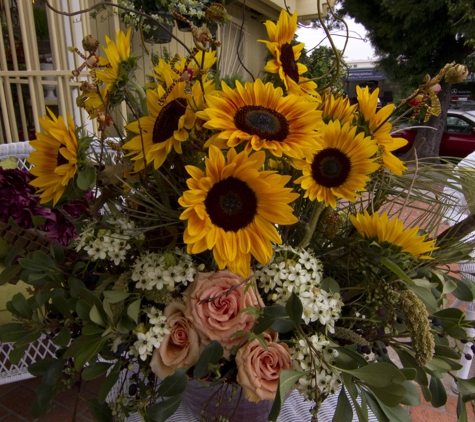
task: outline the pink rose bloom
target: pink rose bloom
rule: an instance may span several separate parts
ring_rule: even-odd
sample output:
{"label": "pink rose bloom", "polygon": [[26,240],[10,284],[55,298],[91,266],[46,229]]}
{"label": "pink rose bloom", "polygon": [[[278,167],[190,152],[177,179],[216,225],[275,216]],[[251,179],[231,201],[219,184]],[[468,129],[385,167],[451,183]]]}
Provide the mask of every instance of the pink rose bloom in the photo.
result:
{"label": "pink rose bloom", "polygon": [[200,354],[200,344],[198,334],[190,322],[184,315],[185,305],[180,302],[171,302],[164,310],[164,314],[167,318],[170,334],[165,335],[163,340],[159,348],[154,350],[151,362],[151,370],[161,379],[173,374],[178,367],[189,368],[198,362]]}
{"label": "pink rose bloom", "polygon": [[[184,294],[187,299],[185,315],[193,323],[195,328],[199,333],[202,344],[208,344],[214,340],[218,340],[225,350],[224,357],[229,358],[232,348],[242,343],[242,336],[232,336],[239,331],[246,333],[250,332],[255,322],[255,317],[245,312],[239,313],[244,309],[251,306],[256,307],[263,306],[262,301],[256,294],[255,289],[248,287],[246,292],[246,283],[244,283],[227,295],[222,294],[244,281],[243,278],[225,270],[225,271],[202,273],[197,274],[194,281],[187,289]],[[200,304],[200,301],[223,295],[212,301],[206,301]]]}
{"label": "pink rose bloom", "polygon": [[292,365],[290,353],[288,346],[284,343],[277,343],[277,333],[269,330],[263,333],[268,349],[267,351],[257,339],[250,341],[240,348],[236,356],[236,362],[238,371],[237,378],[239,385],[243,388],[244,394],[249,401],[257,403],[261,400],[274,400],[279,381],[279,375],[282,370],[291,369]]}

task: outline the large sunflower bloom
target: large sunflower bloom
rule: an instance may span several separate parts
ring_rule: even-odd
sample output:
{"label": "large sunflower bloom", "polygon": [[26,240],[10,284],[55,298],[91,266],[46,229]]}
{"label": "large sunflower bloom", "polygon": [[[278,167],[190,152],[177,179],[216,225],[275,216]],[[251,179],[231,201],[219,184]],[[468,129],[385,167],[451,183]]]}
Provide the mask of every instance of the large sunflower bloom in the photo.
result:
{"label": "large sunflower bloom", "polygon": [[75,126],[71,116],[68,115],[68,127],[61,116],[57,118],[48,108],[48,111],[51,117],[46,116],[39,119],[41,125],[45,133],[37,133],[37,139],[29,143],[35,150],[30,155],[28,162],[33,165],[29,172],[37,177],[29,183],[39,189],[40,197],[40,204],[47,203],[53,200],[53,207],[57,203],[65,191],[71,179],[73,179],[77,170],[77,162],[78,144],[75,132]]}
{"label": "large sunflower bloom", "polygon": [[[130,57],[130,45],[131,27],[125,35],[120,29],[116,34],[116,43],[107,36],[105,36],[107,46],[103,48],[107,58],[99,57],[99,68],[95,70],[96,78],[107,84],[104,88],[100,90],[100,94],[96,92],[91,92],[87,94],[87,98],[84,105],[91,115],[91,117],[96,117],[97,112],[104,112],[104,101],[110,101],[110,97],[113,93],[115,88],[123,88],[128,80],[128,74],[135,69],[132,63],[129,67],[121,65],[122,62],[127,61]],[[122,97],[118,95],[121,101]]]}
{"label": "large sunflower bloom", "polygon": [[319,143],[319,136],[315,130],[322,126],[321,111],[316,110],[313,104],[296,95],[289,95],[285,97],[281,88],[276,88],[270,83],[265,84],[258,78],[254,83],[247,82],[244,87],[237,81],[237,86],[234,90],[230,88],[223,82],[223,90],[220,95],[206,98],[209,108],[197,114],[200,118],[206,121],[205,128],[221,131],[210,139],[205,146],[213,144],[221,148],[235,147],[242,143],[246,143],[246,151],[266,149],[276,156],[280,157],[284,154],[290,157],[300,158],[313,152]]}
{"label": "large sunflower bloom", "polygon": [[265,24],[270,41],[264,40],[257,41],[265,43],[268,49],[274,58],[269,61],[263,69],[267,72],[277,74],[284,83],[288,92],[297,95],[310,94],[313,96],[318,97],[316,90],[316,83],[300,76],[308,70],[306,66],[298,62],[303,48],[306,44],[302,43],[292,46],[291,43],[294,37],[297,27],[297,13],[290,15],[287,11],[282,10],[276,25],[273,21],[266,21]]}
{"label": "large sunflower bloom", "polygon": [[393,138],[390,134],[393,126],[387,120],[392,113],[394,108],[394,104],[389,104],[382,108],[376,113],[379,91],[379,87],[370,93],[368,89],[363,89],[358,86],[356,87],[359,109],[362,114],[370,132],[377,143],[381,148],[384,167],[395,174],[400,176],[406,168],[401,160],[395,156],[392,152],[402,147],[407,144],[407,140],[400,138]]}
{"label": "large sunflower bloom", "polygon": [[403,252],[407,252],[420,259],[432,259],[429,255],[423,255],[438,248],[434,246],[435,240],[430,241],[426,240],[427,235],[418,235],[419,227],[415,227],[408,229],[404,229],[404,223],[396,217],[389,221],[388,215],[385,211],[381,216],[377,213],[371,215],[365,210],[363,214],[350,215],[350,220],[358,232],[367,239],[377,238],[378,243],[388,242],[401,248]]}
{"label": "large sunflower bloom", "polygon": [[[201,86],[198,82],[193,85],[191,94],[185,92],[185,82],[178,82],[168,95],[163,105],[157,103],[167,92],[161,85],[154,89],[147,90],[147,103],[150,115],[141,118],[137,121],[131,123],[126,126],[127,131],[137,134],[122,147],[126,150],[131,150],[128,156],[133,156],[132,160],[135,161],[134,170],[139,171],[145,167],[145,160],[147,165],[153,162],[155,170],[161,166],[172,149],[181,155],[182,151],[181,143],[189,139],[189,132],[195,124],[197,117],[195,113],[197,109],[204,108],[204,98]],[[202,81],[205,89],[205,94],[213,93],[214,87],[213,81]],[[167,79],[170,84],[172,79]]]}
{"label": "large sunflower bloom", "polygon": [[349,123],[342,125],[337,121],[330,121],[323,131],[323,148],[316,152],[304,161],[294,161],[295,167],[302,170],[303,176],[294,181],[306,191],[304,197],[309,197],[312,201],[316,199],[335,208],[337,203],[335,198],[344,198],[354,203],[356,196],[361,197],[357,192],[365,190],[365,185],[371,179],[367,176],[379,168],[379,164],[375,162],[373,157],[378,149],[376,142],[369,137],[364,137],[363,133],[356,134],[356,127],[351,127]]}
{"label": "large sunflower bloom", "polygon": [[297,223],[297,219],[292,213],[292,207],[287,205],[299,196],[283,186],[289,181],[290,176],[282,176],[273,171],[259,171],[265,160],[265,153],[261,151],[248,156],[246,151],[237,154],[234,148],[229,149],[226,159],[218,147],[210,146],[205,172],[194,166],[185,167],[192,177],[186,181],[189,188],[179,200],[180,205],[186,208],[179,218],[189,222],[184,233],[184,240],[187,245],[188,253],[197,254],[206,250],[213,250],[214,257],[220,269],[228,267],[231,272],[247,277],[249,276],[251,255],[264,265],[268,263],[273,254],[272,243],[283,243],[274,225],[287,225]]}

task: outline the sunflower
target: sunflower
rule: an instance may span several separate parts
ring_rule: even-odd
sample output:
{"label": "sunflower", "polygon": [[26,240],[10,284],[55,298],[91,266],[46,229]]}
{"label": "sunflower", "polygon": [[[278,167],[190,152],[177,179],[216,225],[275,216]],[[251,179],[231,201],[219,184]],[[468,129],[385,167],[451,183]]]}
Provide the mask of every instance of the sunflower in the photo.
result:
{"label": "sunflower", "polygon": [[400,138],[393,138],[390,134],[393,126],[387,121],[394,109],[394,105],[390,103],[376,112],[379,92],[379,87],[370,93],[368,89],[363,89],[357,85],[356,89],[359,107],[364,119],[363,125],[366,125],[370,134],[376,141],[382,152],[382,158],[384,166],[396,175],[400,176],[406,168],[401,160],[395,156],[392,152],[402,147],[407,144],[407,140]]}
{"label": "sunflower", "polygon": [[292,207],[288,204],[297,198],[299,194],[291,193],[291,189],[283,187],[290,180],[290,176],[282,176],[273,171],[259,171],[265,160],[265,151],[256,152],[249,156],[245,150],[237,154],[234,148],[229,149],[226,159],[220,149],[212,145],[209,150],[205,172],[194,166],[185,167],[192,177],[186,181],[189,188],[179,200],[180,205],[186,208],[179,218],[189,222],[184,233],[184,240],[187,245],[188,253],[197,254],[207,250],[213,250],[214,257],[220,269],[228,267],[231,272],[247,277],[249,276],[251,255],[264,265],[268,263],[273,254],[272,243],[281,244],[282,242],[275,225],[290,225],[299,221],[292,213]]}
{"label": "sunflower", "polygon": [[424,254],[437,249],[434,245],[435,241],[430,241],[426,240],[427,235],[418,235],[419,227],[415,227],[408,229],[404,229],[404,224],[396,217],[389,221],[387,211],[380,216],[377,212],[371,215],[365,210],[363,214],[350,215],[350,219],[355,228],[364,238],[371,239],[376,238],[379,243],[387,242],[401,248],[403,252],[407,252],[420,259],[433,259],[429,256]]}
{"label": "sunflower", "polygon": [[268,49],[275,58],[268,61],[264,69],[267,72],[279,75],[289,93],[300,95],[309,94],[315,97],[319,98],[319,94],[315,90],[317,86],[316,83],[300,76],[308,70],[306,66],[301,63],[297,63],[305,44],[301,43],[293,46],[291,44],[297,29],[297,13],[291,15],[286,11],[282,9],[277,24],[271,21],[266,21],[265,24],[270,41],[264,40],[257,41],[265,43]]}
{"label": "sunflower", "polygon": [[159,59],[158,65],[153,68],[154,75],[158,82],[163,84],[165,81],[163,74],[169,72],[173,78],[180,78],[182,73],[186,70],[191,71],[191,74],[195,77],[200,74],[207,73],[216,62],[217,61],[216,54],[216,50],[205,52],[200,50],[195,56],[185,70],[186,58],[181,56],[174,62],[173,66],[168,63],[165,60]]}
{"label": "sunflower", "polygon": [[99,57],[99,69],[95,70],[96,78],[100,81],[106,83],[105,89],[100,90],[100,94],[96,92],[89,92],[84,104],[86,109],[91,110],[94,116],[100,111],[104,111],[104,100],[113,106],[121,102],[123,97],[122,92],[130,77],[137,65],[136,59],[130,55],[130,45],[131,27],[125,35],[120,29],[116,34],[116,43],[106,35],[106,39],[107,47],[103,48],[107,58]]}
{"label": "sunflower", "polygon": [[273,155],[280,157],[284,154],[290,157],[301,158],[305,155],[312,153],[319,144],[319,135],[315,130],[322,126],[321,111],[316,110],[315,105],[296,95],[289,95],[285,97],[281,88],[276,88],[270,83],[265,84],[258,78],[254,83],[247,82],[244,87],[236,80],[236,89],[232,89],[222,82],[223,91],[217,96],[206,97],[209,108],[197,114],[200,118],[206,121],[205,128],[221,131],[207,142],[205,146],[213,144],[222,148],[235,147],[242,143],[246,142],[245,148],[248,153],[252,150],[268,149]]}
{"label": "sunflower", "polygon": [[78,144],[75,132],[75,126],[71,116],[67,115],[68,123],[68,127],[61,116],[57,118],[48,108],[51,119],[47,116],[39,119],[41,125],[45,133],[37,133],[37,139],[29,143],[35,150],[30,155],[28,162],[34,166],[29,170],[36,178],[29,183],[39,189],[41,204],[47,203],[53,200],[53,207],[57,203],[65,191],[71,179],[73,179],[77,170],[77,164]]}
{"label": "sunflower", "polygon": [[[145,167],[145,160],[148,165],[153,162],[154,168],[158,169],[164,162],[167,156],[173,148],[177,153],[182,154],[181,143],[188,140],[189,132],[195,124],[197,117],[195,113],[196,109],[204,108],[204,97],[201,85],[196,82],[192,87],[192,93],[185,93],[185,82],[178,82],[167,96],[167,92],[161,85],[154,89],[147,90],[147,103],[150,114],[139,119],[127,125],[126,129],[136,135],[122,147],[126,150],[130,150],[128,156],[133,156],[132,160],[135,161],[134,170],[139,171]],[[206,96],[214,91],[214,85],[212,81],[202,80]],[[166,99],[162,106],[157,103],[165,95]],[[172,82],[168,74],[166,79],[169,86]]]}
{"label": "sunflower", "polygon": [[327,95],[322,98],[322,104],[321,108],[323,121],[326,123],[331,120],[339,120],[343,124],[348,122],[352,122],[357,105],[358,104],[351,105],[348,97],[344,98],[341,96],[337,96],[331,94]]}
{"label": "sunflower", "polygon": [[351,127],[349,123],[342,125],[338,121],[330,121],[323,131],[323,147],[304,161],[294,161],[295,167],[302,170],[303,175],[295,181],[306,191],[304,197],[309,197],[312,201],[316,199],[335,208],[336,204],[336,198],[344,198],[354,203],[356,196],[361,196],[356,192],[365,190],[365,185],[371,179],[367,176],[380,167],[373,157],[378,149],[376,142],[369,137],[364,137],[363,133],[356,134],[356,127]]}

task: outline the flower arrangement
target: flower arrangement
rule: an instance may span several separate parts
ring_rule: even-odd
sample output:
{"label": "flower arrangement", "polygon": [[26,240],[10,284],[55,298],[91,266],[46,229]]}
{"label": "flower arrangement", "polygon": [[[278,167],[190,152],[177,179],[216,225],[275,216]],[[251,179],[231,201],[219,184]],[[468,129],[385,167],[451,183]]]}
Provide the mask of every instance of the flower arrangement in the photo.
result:
{"label": "flower arrangement", "polygon": [[[282,11],[278,22],[265,22],[269,39],[263,41],[273,58],[265,65],[266,79],[237,84],[235,89],[222,82],[220,91],[210,74],[219,44],[204,30],[187,56],[158,61],[145,88],[135,81],[136,60],[130,48],[130,31],[106,39],[105,57],[95,57],[99,42],[89,35],[83,42],[94,84],[83,83],[78,103],[98,123],[99,133],[83,135],[73,122],[51,114],[41,120],[43,131],[37,135],[29,161],[33,167],[21,184],[34,186],[45,212],[60,212],[76,230],[67,248],[52,243],[50,253],[15,251],[6,258],[2,283],[10,282],[16,273],[32,287],[33,299],[17,294],[8,306],[17,320],[0,328],[0,340],[15,342],[15,360],[29,343],[45,333],[58,346],[56,357],[30,365],[30,372],[43,378],[34,416],[44,415],[55,392],[107,374],[97,400],[90,400],[91,411],[99,421],[122,420],[135,412],[147,421],[161,421],[173,416],[192,381],[202,388],[231,390],[228,398],[213,394],[203,406],[202,418],[216,421],[227,400],[239,397],[241,402],[271,402],[267,419],[275,421],[292,388],[311,404],[310,418],[315,418],[326,397],[339,394],[335,414],[350,420],[352,405],[360,421],[367,420],[368,407],[380,420],[409,420],[403,406],[420,404],[419,385],[425,399],[436,405],[444,404],[443,373],[458,381],[461,415],[465,411],[463,404],[475,394],[475,383],[456,377],[461,341],[468,341],[465,328],[474,326],[459,309],[445,309],[449,292],[466,302],[475,298],[471,283],[450,273],[449,265],[469,256],[473,246],[466,237],[472,217],[445,230],[442,223],[452,202],[438,187],[443,174],[467,186],[471,178],[451,173],[451,167],[435,167],[422,163],[404,163],[393,153],[406,142],[391,135],[394,104],[376,111],[378,92],[359,89],[357,105],[303,77],[307,68],[298,62],[303,44],[291,45],[297,26],[297,15]],[[398,106],[405,107],[417,96],[419,111],[426,101],[437,102],[431,88],[455,67],[452,63]],[[125,100],[131,116],[124,125],[112,111]],[[88,209],[79,215],[65,212],[71,201],[87,201]],[[403,210],[421,210],[415,221],[403,221]],[[224,14],[221,5],[211,4],[212,14],[219,24]],[[108,404],[104,400],[115,384],[120,387]],[[34,215],[44,215],[34,206]],[[108,136],[114,127],[117,137]],[[207,406],[218,414],[206,413]]]}

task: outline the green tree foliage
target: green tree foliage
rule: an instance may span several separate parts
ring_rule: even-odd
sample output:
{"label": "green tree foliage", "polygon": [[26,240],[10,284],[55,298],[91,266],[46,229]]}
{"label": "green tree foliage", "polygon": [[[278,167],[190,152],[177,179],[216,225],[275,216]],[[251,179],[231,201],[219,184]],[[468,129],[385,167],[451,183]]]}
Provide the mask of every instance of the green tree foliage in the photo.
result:
{"label": "green tree foliage", "polygon": [[[392,80],[409,89],[418,86],[426,73],[434,77],[445,64],[453,61],[461,63],[473,52],[470,42],[475,32],[471,25],[473,17],[473,0],[432,0],[424,2],[414,0],[342,0],[342,12],[364,25],[378,58],[378,67]],[[420,156],[437,156],[443,130],[423,130],[419,130],[418,137],[423,136],[427,139],[420,152]],[[443,85],[443,90],[439,95],[443,112],[438,117],[432,116],[427,125],[440,129],[443,127],[450,97],[450,86]]]}
{"label": "green tree foliage", "polygon": [[[324,87],[331,86],[334,93],[343,89],[343,80],[346,75],[346,64],[340,58],[340,63],[338,69],[336,66],[337,60],[335,56],[335,53],[332,48],[325,46],[320,46],[313,49],[309,52],[304,49],[300,58],[300,62],[307,66],[308,70],[305,74],[305,77],[310,79],[319,78],[314,80],[318,85],[319,89]],[[341,57],[341,51],[337,52]]]}

